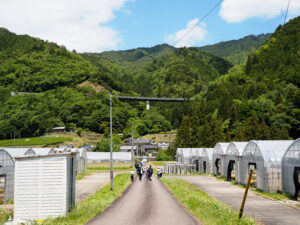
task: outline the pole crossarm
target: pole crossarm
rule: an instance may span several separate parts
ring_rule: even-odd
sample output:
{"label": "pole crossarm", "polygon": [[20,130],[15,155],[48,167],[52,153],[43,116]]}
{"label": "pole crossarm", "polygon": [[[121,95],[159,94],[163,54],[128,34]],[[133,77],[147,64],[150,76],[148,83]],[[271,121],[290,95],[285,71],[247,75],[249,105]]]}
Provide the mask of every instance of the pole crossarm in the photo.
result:
{"label": "pole crossarm", "polygon": [[167,98],[151,97],[143,97],[127,96],[116,96],[119,100],[124,101],[144,101],[161,102],[182,102],[190,100],[194,100],[194,98]]}

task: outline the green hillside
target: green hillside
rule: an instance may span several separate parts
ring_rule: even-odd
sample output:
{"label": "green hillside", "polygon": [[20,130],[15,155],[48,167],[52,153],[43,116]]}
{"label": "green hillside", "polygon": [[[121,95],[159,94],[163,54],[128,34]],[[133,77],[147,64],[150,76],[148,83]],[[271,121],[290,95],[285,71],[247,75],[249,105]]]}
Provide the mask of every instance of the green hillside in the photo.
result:
{"label": "green hillside", "polygon": [[130,72],[137,71],[143,68],[147,64],[153,62],[153,60],[157,59],[163,56],[175,51],[175,48],[166,44],[161,44],[163,45],[159,45],[149,48],[140,48],[128,50],[120,51],[109,51],[101,53],[83,53],[82,56],[91,61],[97,65],[101,65],[101,61],[109,61],[118,65],[122,67],[125,71]]}
{"label": "green hillside", "polygon": [[203,46],[198,48],[201,51],[205,52],[210,53],[217,56],[222,57],[230,62],[235,65],[241,64],[242,63],[247,59],[248,55],[256,50],[263,44],[268,40],[270,39],[271,35],[272,34],[262,34],[258,35],[250,35],[240,39],[222,42],[212,45]]}
{"label": "green hillside", "polygon": [[39,39],[31,37],[27,35],[17,35],[5,29],[0,28],[0,86],[4,86],[14,91],[37,92],[54,89],[63,86],[72,86],[87,80],[91,80],[109,88],[110,87],[121,90],[121,88],[116,81],[111,78],[109,74],[99,70],[92,64],[77,53],[68,51],[64,46],[58,46],[57,44],[43,41]]}
{"label": "green hillside", "polygon": [[227,141],[236,140],[240,141],[276,139],[298,138],[300,134],[300,93],[299,89],[300,71],[300,59],[299,55],[300,43],[300,16],[288,22],[284,27],[279,26],[276,31],[268,41],[256,51],[249,56],[246,63],[230,69],[229,73],[218,78],[208,86],[208,91],[201,96],[193,103],[192,110],[183,118],[176,141],[178,146],[212,146],[219,141]]}

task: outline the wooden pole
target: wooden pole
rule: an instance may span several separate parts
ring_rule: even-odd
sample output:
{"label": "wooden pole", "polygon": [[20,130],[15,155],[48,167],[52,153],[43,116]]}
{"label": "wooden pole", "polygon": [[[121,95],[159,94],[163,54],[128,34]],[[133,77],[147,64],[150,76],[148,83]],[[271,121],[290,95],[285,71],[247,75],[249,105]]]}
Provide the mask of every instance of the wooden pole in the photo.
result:
{"label": "wooden pole", "polygon": [[246,201],[248,191],[250,184],[250,183],[252,176],[253,171],[251,169],[249,174],[247,183],[243,198],[239,213],[239,219],[242,217],[245,203]]}

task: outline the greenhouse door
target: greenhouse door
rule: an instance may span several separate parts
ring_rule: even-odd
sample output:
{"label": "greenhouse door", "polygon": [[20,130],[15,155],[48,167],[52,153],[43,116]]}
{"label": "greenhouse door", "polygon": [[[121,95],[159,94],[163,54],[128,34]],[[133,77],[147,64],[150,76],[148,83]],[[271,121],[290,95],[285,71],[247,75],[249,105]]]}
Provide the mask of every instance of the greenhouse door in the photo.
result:
{"label": "greenhouse door", "polygon": [[234,179],[235,181],[235,162],[234,160],[230,160],[228,165],[227,174],[227,179],[229,180]]}
{"label": "greenhouse door", "polygon": [[206,161],[204,161],[203,164],[203,173],[206,173]]}
{"label": "greenhouse door", "polygon": [[252,176],[252,178],[250,182],[250,186],[255,187],[256,189],[257,185],[257,180],[256,176],[257,178],[256,171],[256,163],[249,163],[249,171],[248,169],[249,173],[251,169],[253,171]]}
{"label": "greenhouse door", "polygon": [[293,178],[294,177],[295,193],[294,197],[292,197],[296,200],[297,200],[299,196],[300,184],[300,167],[295,167],[294,170],[294,174]]}
{"label": "greenhouse door", "polygon": [[0,175],[0,205],[4,204],[5,198],[5,188],[6,176],[4,175]]}
{"label": "greenhouse door", "polygon": [[217,171],[217,173],[215,174],[220,175],[220,168],[221,160],[220,159],[216,159],[215,164]]}
{"label": "greenhouse door", "polygon": [[195,164],[196,172],[199,172],[199,160],[197,160],[193,163]]}

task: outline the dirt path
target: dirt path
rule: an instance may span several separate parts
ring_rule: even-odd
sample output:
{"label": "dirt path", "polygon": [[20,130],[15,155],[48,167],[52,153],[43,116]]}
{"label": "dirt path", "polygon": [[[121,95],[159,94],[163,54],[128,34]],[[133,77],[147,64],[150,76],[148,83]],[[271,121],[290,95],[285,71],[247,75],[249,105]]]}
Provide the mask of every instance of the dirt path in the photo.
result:
{"label": "dirt path", "polygon": [[100,225],[98,224],[113,225],[119,224],[126,225],[182,225],[192,225],[199,224],[172,196],[161,182],[155,177],[154,177],[153,181],[147,181],[144,176],[142,182],[136,180],[133,184],[122,197],[117,200],[101,214],[95,217],[86,224],[91,225]]}
{"label": "dirt path", "polygon": [[[109,183],[110,175],[109,171],[104,171],[106,172],[97,172],[91,175],[87,176],[82,179],[78,180],[76,180],[76,186],[75,190],[76,190],[75,202],[76,204],[87,198],[89,196],[93,194],[98,190],[105,186],[105,185]],[[114,176],[118,174],[119,172],[114,172]]]}
{"label": "dirt path", "polygon": [[[261,197],[255,194],[251,191],[249,191],[245,206],[244,213],[250,217],[254,217],[258,221],[260,221],[267,225],[291,225],[300,224],[300,210],[291,208],[280,203],[272,200]],[[239,187],[228,182],[222,181],[210,176],[169,176],[178,179],[183,179],[194,185],[198,187],[203,191],[214,198],[223,202],[229,206],[234,210],[239,211],[240,206],[244,192],[244,188]]]}

